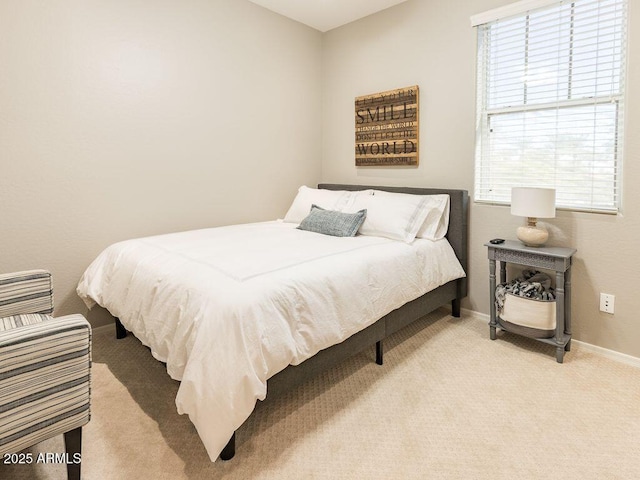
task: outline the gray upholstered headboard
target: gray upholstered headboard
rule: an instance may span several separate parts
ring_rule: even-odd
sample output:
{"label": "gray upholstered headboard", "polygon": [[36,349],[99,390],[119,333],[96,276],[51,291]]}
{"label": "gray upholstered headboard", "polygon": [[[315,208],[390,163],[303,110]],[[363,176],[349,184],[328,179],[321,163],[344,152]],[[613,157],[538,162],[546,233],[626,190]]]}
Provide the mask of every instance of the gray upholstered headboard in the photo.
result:
{"label": "gray upholstered headboard", "polygon": [[[469,199],[467,190],[411,187],[370,186],[362,185],[336,184],[319,184],[318,188],[333,190],[344,190],[353,191],[371,189],[383,190],[391,192],[424,195],[447,194],[450,196],[450,215],[448,232],[446,236],[462,266],[466,273],[468,270],[468,221]],[[467,295],[467,283],[466,278],[459,280],[459,299]]]}

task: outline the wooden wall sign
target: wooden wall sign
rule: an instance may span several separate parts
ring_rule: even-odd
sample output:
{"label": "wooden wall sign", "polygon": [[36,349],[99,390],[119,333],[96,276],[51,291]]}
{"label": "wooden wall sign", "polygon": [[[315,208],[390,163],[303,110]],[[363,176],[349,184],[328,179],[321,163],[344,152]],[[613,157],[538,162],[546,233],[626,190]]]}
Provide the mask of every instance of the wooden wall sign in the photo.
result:
{"label": "wooden wall sign", "polygon": [[419,91],[418,86],[403,88],[355,98],[355,158],[356,166],[418,166],[419,98]]}

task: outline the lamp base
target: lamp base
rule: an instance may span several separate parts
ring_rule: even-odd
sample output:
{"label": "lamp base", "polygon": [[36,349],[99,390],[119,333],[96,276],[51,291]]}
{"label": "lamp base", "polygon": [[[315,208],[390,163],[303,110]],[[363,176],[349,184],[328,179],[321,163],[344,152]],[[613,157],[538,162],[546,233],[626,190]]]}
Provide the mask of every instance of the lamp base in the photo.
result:
{"label": "lamp base", "polygon": [[517,232],[517,238],[521,241],[527,246],[534,247],[539,247],[544,245],[548,239],[549,235],[546,229],[535,224],[533,225],[529,224],[527,225],[518,227]]}

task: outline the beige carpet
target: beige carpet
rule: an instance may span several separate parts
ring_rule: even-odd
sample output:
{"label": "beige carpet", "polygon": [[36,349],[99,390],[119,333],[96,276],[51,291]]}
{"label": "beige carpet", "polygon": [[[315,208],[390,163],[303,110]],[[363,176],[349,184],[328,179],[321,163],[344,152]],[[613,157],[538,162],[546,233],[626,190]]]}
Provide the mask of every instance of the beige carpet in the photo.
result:
{"label": "beige carpet", "polygon": [[[495,342],[490,341],[487,323],[471,318],[453,319],[442,309],[386,340],[385,366],[375,365],[373,348],[286,395],[263,402],[238,432],[236,457],[232,461],[211,463],[190,421],[176,413],[174,399],[178,384],[168,378],[164,369],[133,336],[117,342],[110,328],[94,333],[92,420],[84,430],[83,478],[88,479],[425,479],[640,479],[640,369],[617,363],[574,345],[562,365],[556,363],[553,347],[510,334],[501,334]],[[0,479],[64,479],[63,465],[39,464],[28,466],[0,466]],[[34,452],[63,451],[62,436],[36,446]]]}

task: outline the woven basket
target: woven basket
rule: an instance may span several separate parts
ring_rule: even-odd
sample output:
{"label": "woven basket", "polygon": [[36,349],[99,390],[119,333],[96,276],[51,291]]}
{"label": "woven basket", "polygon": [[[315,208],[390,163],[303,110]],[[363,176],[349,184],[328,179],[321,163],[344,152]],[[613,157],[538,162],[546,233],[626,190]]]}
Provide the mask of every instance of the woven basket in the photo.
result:
{"label": "woven basket", "polygon": [[554,336],[556,325],[556,300],[548,301],[517,296],[507,292],[505,296],[503,311],[500,315],[501,320],[511,325],[521,327],[528,330],[527,334],[542,338]]}

